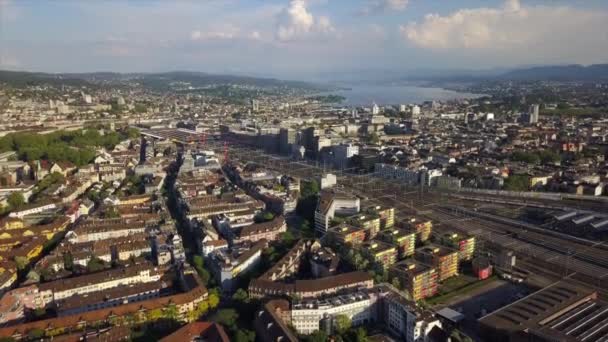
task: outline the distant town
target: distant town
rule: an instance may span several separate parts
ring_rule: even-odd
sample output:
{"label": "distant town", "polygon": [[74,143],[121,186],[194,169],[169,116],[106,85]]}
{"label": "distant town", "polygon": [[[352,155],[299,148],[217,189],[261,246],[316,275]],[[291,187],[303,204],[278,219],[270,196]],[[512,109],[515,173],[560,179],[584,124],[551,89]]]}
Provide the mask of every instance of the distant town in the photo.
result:
{"label": "distant town", "polygon": [[0,341],[413,341],[606,341],[608,337],[608,82],[592,81],[489,79],[461,84],[456,89],[485,96],[441,101],[430,99],[414,103],[373,103],[351,107],[335,87],[302,82],[182,72],[154,74],[47,74],[0,71]]}

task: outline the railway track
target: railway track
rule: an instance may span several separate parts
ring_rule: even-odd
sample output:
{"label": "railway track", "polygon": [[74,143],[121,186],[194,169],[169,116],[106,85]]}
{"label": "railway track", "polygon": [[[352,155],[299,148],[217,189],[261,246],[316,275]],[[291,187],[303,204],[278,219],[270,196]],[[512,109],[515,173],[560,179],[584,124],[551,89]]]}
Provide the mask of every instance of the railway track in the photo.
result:
{"label": "railway track", "polygon": [[[499,249],[511,249],[527,264],[532,264],[545,269],[553,275],[558,274],[600,289],[608,289],[608,246],[599,245],[562,236],[555,236],[545,231],[533,231],[518,221],[508,222],[497,222],[488,218],[474,217],[465,213],[455,213],[445,207],[449,204],[470,203],[475,201],[448,197],[453,194],[434,193],[415,187],[411,187],[367,175],[355,175],[337,172],[339,177],[339,184],[345,185],[344,190],[366,199],[371,204],[396,207],[396,217],[401,218],[408,214],[419,214],[440,223],[439,230],[454,229],[474,235]],[[295,161],[276,156],[270,156],[252,148],[233,149],[230,157],[245,162],[255,162],[274,170],[300,177],[317,177],[336,170],[328,170],[312,162]]]}

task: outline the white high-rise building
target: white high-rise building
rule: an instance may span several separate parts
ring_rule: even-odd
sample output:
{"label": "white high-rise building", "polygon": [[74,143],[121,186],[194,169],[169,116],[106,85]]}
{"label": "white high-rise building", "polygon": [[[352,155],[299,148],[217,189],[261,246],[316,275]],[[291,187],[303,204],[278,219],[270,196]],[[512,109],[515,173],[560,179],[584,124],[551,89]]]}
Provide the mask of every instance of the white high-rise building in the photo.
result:
{"label": "white high-rise building", "polygon": [[404,104],[400,104],[399,111],[402,112],[406,112],[407,106]]}
{"label": "white high-rise building", "polygon": [[414,105],[412,108],[412,119],[418,119],[420,117],[421,113],[421,109],[418,105]]}
{"label": "white high-rise building", "polygon": [[540,108],[538,104],[534,104],[530,106],[528,116],[529,114],[529,123],[533,124],[538,123],[539,119],[539,108]]}
{"label": "white high-rise building", "polygon": [[251,109],[254,113],[255,112],[259,111],[259,101],[254,99],[252,99],[251,102]]}
{"label": "white high-rise building", "polygon": [[378,115],[380,113],[380,109],[378,105],[375,103],[373,103],[372,110],[372,115]]}

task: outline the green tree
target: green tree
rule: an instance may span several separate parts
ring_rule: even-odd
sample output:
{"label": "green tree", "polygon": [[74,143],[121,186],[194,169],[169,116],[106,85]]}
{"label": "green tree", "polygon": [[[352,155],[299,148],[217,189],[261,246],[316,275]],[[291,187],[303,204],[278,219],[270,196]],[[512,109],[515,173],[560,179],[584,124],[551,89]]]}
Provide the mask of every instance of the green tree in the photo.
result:
{"label": "green tree", "polygon": [[96,257],[93,257],[88,261],[87,266],[87,270],[90,272],[96,272],[105,269],[105,265],[104,261]]}
{"label": "green tree", "polygon": [[377,133],[373,132],[367,136],[367,142],[370,144],[378,144],[380,140]]}
{"label": "green tree", "polygon": [[401,284],[398,278],[396,277],[395,276],[392,280],[392,284],[395,288],[400,289],[401,289]]}
{"label": "green tree", "polygon": [[27,333],[28,337],[32,340],[36,340],[40,339],[45,336],[45,332],[43,329],[37,328],[36,328],[29,330]]}
{"label": "green tree", "polygon": [[281,241],[287,244],[291,245],[296,239],[296,238],[292,232],[288,230],[280,235]]}
{"label": "green tree", "polygon": [[270,221],[274,219],[274,214],[271,214],[273,213],[266,211],[264,211],[259,213],[254,217],[254,221],[257,223],[261,223]]}
{"label": "green tree", "polygon": [[138,103],[137,102],[134,106],[134,112],[137,113],[143,113],[147,112],[147,108],[144,104]]}
{"label": "green tree", "polygon": [[124,133],[124,136],[129,139],[135,139],[139,138],[140,134],[140,131],[136,128],[130,127],[126,129]]}
{"label": "green tree", "polygon": [[219,295],[215,293],[211,293],[210,291],[208,298],[209,308],[212,309],[216,308],[219,305],[220,299]]}
{"label": "green tree", "polygon": [[21,256],[16,256],[14,259],[15,262],[18,270],[22,270],[26,268],[29,264],[29,260],[25,257]]}
{"label": "green tree", "polygon": [[234,340],[237,342],[254,342],[256,334],[253,331],[244,329],[238,329],[234,335]]}
{"label": "green tree", "polygon": [[168,306],[163,309],[163,317],[170,320],[176,320],[178,316],[178,313],[177,308],[175,304],[169,304]]}
{"label": "green tree", "polygon": [[537,164],[541,162],[540,158],[536,153],[521,151],[515,151],[512,155],[512,159],[513,161],[524,162],[528,164]]}
{"label": "green tree", "polygon": [[355,330],[349,334],[350,339],[349,337],[348,339],[349,341],[358,342],[367,342],[368,340],[367,336],[367,332],[364,327],[360,327]]}
{"label": "green tree", "polygon": [[230,330],[234,330],[239,316],[237,310],[231,308],[229,309],[220,309],[212,316],[211,321],[221,324],[226,327]]}
{"label": "green tree", "polygon": [[529,187],[530,181],[530,180],[529,176],[525,175],[512,175],[506,179],[504,183],[504,187],[506,190],[513,191],[527,191]]}
{"label": "green tree", "polygon": [[352,325],[352,321],[351,320],[348,316],[344,315],[337,315],[335,318],[335,326],[337,333],[341,335],[343,334],[350,329]]}
{"label": "green tree", "polygon": [[234,301],[244,303],[249,303],[249,296],[246,290],[240,288],[233,294],[232,298]]}
{"label": "green tree", "polygon": [[304,340],[308,342],[324,342],[328,341],[328,337],[327,333],[321,330],[319,330],[305,337]]}
{"label": "green tree", "polygon": [[193,265],[202,281],[205,286],[207,286],[210,278],[210,274],[209,273],[204,267],[204,261],[201,255],[194,255],[193,258]]}
{"label": "green tree", "polygon": [[10,207],[14,209],[19,208],[25,204],[25,200],[24,196],[22,192],[13,192],[8,196],[7,201]]}
{"label": "green tree", "polygon": [[315,180],[308,180],[310,181],[305,181],[301,182],[300,187],[300,198],[304,198],[312,196],[316,196],[320,193],[320,188],[318,182]]}
{"label": "green tree", "polygon": [[120,216],[120,214],[116,208],[117,207],[111,206],[107,208],[106,209],[103,214],[104,218],[108,218],[106,219],[113,218],[119,218]]}

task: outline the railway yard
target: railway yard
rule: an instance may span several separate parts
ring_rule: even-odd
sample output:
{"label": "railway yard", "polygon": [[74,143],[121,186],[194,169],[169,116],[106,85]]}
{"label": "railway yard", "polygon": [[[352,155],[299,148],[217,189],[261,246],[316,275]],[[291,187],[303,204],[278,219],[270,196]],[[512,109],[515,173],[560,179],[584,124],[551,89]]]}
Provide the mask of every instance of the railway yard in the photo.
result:
{"label": "railway yard", "polygon": [[[505,198],[457,193],[438,192],[428,188],[412,188],[391,180],[382,179],[369,174],[356,175],[343,171],[332,170],[311,161],[295,161],[291,159],[265,153],[257,149],[231,143],[227,157],[244,163],[253,162],[272,170],[302,178],[316,177],[328,172],[336,174],[338,178],[338,187],[343,191],[358,196],[371,205],[393,206],[396,210],[396,219],[403,219],[413,214],[434,220],[438,232],[454,230],[475,235],[488,253],[497,253],[507,250],[514,252],[518,259],[518,267],[530,274],[530,280],[534,281],[535,276],[553,281],[568,279],[573,282],[593,288],[604,299],[608,298],[608,246],[604,243],[576,237],[546,229],[542,227],[506,217],[487,213],[480,210],[489,205],[499,205],[505,210],[514,210],[528,206],[537,208],[582,210],[603,215],[598,210],[604,207],[605,203],[585,202],[576,203],[571,199],[560,201],[550,200]],[[224,151],[223,143],[217,141],[217,151]]]}

